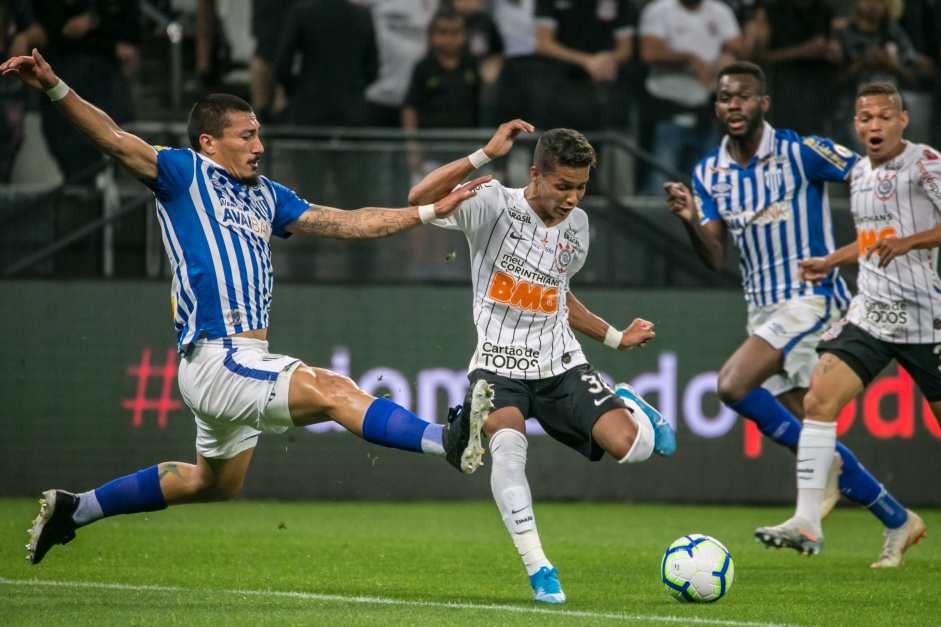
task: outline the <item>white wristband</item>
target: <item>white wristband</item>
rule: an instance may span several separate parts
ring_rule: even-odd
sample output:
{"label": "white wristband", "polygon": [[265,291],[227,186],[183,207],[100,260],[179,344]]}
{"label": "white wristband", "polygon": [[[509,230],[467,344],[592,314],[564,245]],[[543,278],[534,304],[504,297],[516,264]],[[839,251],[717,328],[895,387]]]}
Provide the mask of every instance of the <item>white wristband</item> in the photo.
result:
{"label": "white wristband", "polygon": [[425,205],[419,205],[418,210],[420,219],[423,224],[426,224],[436,219],[435,208],[434,204],[427,204]]}
{"label": "white wristband", "polygon": [[483,149],[479,149],[467,157],[475,169],[479,168],[488,163],[491,162],[491,158],[487,156]]}
{"label": "white wristband", "polygon": [[610,325],[603,341],[604,345],[616,349],[620,346],[623,336],[623,332]]}
{"label": "white wristband", "polygon": [[70,90],[69,86],[60,78],[57,84],[53,87],[45,91],[50,100],[54,102],[60,100],[65,97]]}

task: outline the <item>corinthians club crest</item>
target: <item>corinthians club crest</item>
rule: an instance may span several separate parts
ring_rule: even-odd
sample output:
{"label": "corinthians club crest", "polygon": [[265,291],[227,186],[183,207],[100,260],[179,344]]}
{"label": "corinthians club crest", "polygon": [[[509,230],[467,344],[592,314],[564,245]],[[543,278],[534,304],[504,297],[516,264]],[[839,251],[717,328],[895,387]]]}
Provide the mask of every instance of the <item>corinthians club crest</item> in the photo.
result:
{"label": "corinthians club crest", "polygon": [[558,272],[565,273],[572,262],[577,256],[577,251],[570,243],[558,243],[555,258],[555,265]]}
{"label": "corinthians club crest", "polygon": [[875,192],[875,196],[881,201],[887,201],[893,197],[896,190],[895,183],[896,175],[879,176],[877,174],[877,183]]}

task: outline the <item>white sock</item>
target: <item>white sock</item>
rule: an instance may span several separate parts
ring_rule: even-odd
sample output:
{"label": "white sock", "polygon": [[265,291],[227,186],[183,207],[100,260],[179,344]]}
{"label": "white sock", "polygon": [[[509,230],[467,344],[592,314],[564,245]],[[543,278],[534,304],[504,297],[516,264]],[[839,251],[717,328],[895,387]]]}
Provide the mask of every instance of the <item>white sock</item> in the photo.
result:
{"label": "white sock", "polygon": [[652,455],[655,441],[655,436],[652,424],[643,411],[637,404],[628,399],[622,399],[628,406],[631,417],[637,426],[637,434],[633,443],[629,451],[618,463],[638,463],[646,460]]}
{"label": "white sock", "polygon": [[77,495],[79,502],[76,510],[72,516],[73,521],[80,526],[86,525],[101,519],[104,517],[101,507],[93,490]]}
{"label": "white sock", "polygon": [[827,477],[834,457],[836,438],[836,422],[822,422],[805,419],[799,438],[797,453],[797,480],[798,494],[795,515],[807,521],[816,533],[821,530],[821,514],[823,495],[825,490]]}
{"label": "white sock", "polygon": [[525,435],[512,429],[501,429],[489,439],[492,458],[491,486],[494,499],[522,559],[529,575],[536,573],[544,566],[552,568],[542,549],[535,522],[530,489],[525,474],[526,459],[528,444]]}
{"label": "white sock", "polygon": [[440,457],[445,457],[446,455],[443,445],[443,441],[442,437],[444,425],[430,423],[425,429],[422,435],[421,447],[424,454]]}

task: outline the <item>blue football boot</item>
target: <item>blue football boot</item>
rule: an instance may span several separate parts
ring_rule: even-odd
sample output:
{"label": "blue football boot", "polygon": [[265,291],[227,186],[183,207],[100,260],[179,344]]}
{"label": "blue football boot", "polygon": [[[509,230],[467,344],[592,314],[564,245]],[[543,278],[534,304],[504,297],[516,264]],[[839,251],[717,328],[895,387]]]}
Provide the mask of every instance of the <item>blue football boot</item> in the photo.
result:
{"label": "blue football boot", "polygon": [[654,447],[654,452],[663,457],[672,455],[676,449],[676,443],[674,430],[658,411],[650,405],[629,385],[625,383],[618,383],[614,388],[616,394],[626,400],[631,401],[640,408],[650,421],[653,427],[655,436]]}
{"label": "blue football boot", "polygon": [[549,568],[544,566],[538,571],[529,577],[529,579],[534,591],[534,602],[558,604],[565,603],[566,597],[557,578],[558,572],[556,568]]}

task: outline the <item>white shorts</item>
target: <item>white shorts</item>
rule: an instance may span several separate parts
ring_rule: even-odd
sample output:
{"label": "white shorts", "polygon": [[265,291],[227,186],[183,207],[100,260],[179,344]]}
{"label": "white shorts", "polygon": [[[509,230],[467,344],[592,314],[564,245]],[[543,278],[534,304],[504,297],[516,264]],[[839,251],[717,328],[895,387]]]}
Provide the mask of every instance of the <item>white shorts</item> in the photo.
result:
{"label": "white shorts", "polygon": [[816,348],[823,333],[840,314],[831,298],[816,295],[796,298],[772,305],[764,306],[749,305],[747,333],[762,338],[774,348],[784,351],[784,372],[773,376],[766,380],[762,386],[776,396],[793,389],[809,387],[810,378],[818,359]]}
{"label": "white shorts", "polygon": [[197,429],[196,449],[205,458],[227,459],[255,446],[259,433],[281,433],[292,426],[288,403],[288,393],[291,376],[301,361],[292,357],[269,354],[267,341],[246,338],[232,337],[211,340],[201,339],[193,343],[182,360],[178,377],[180,390],[184,400],[194,413]]}

